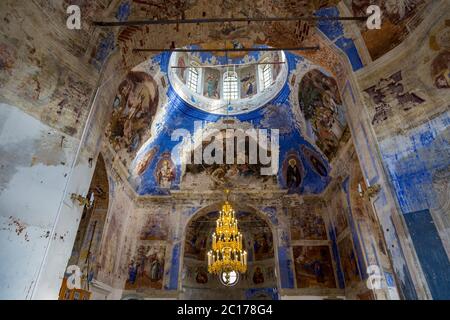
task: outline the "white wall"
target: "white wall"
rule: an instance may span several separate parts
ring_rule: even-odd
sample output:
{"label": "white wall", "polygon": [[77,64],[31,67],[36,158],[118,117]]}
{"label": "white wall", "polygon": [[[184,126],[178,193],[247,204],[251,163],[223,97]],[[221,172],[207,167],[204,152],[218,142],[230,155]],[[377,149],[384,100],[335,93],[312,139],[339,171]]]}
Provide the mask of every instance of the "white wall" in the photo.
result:
{"label": "white wall", "polygon": [[[60,286],[75,238],[82,208],[70,200],[70,192],[80,193],[84,195],[89,185],[93,169],[84,161],[76,165],[63,202],[61,203],[78,145],[79,141],[49,127],[15,107],[0,103],[0,247],[0,299],[57,299]],[[45,256],[52,257],[46,260]]]}

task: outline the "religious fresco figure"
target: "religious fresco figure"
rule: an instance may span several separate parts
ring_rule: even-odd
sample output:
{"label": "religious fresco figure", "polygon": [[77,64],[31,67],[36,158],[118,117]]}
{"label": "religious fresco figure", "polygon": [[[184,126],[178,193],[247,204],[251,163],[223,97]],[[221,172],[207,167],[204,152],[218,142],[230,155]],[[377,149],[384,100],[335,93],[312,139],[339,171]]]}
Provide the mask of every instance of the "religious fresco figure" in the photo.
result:
{"label": "religious fresco figure", "polygon": [[165,247],[158,245],[148,245],[141,241],[142,244],[138,247],[136,259],[132,259],[128,269],[128,278],[125,284],[125,290],[132,290],[144,288],[162,289],[162,281],[164,273],[164,265]]}
{"label": "religious fresco figure", "polygon": [[280,60],[280,56],[278,52],[273,52],[272,57],[274,63],[273,66],[273,73],[272,71],[273,77],[274,82],[280,73],[281,69],[281,64],[279,64]]}
{"label": "religious fresco figure", "polygon": [[242,87],[242,96],[243,98],[251,96],[255,94],[256,92],[256,83],[255,76],[248,73],[246,76],[241,79]]}
{"label": "religious fresco figure", "polygon": [[171,187],[172,182],[175,178],[174,166],[171,162],[167,157],[163,156],[163,157],[158,164],[156,170],[156,176],[158,184],[162,189],[170,189]]}
{"label": "religious fresco figure", "polygon": [[321,158],[318,153],[311,149],[303,145],[301,149],[305,157],[313,168],[320,176],[325,177],[329,174],[325,165],[320,158]]}
{"label": "religious fresco figure", "polygon": [[137,269],[138,269],[136,264],[135,264],[134,260],[131,260],[131,262],[129,266],[128,272],[129,276],[127,281],[131,284],[134,284],[136,280],[137,274]]}
{"label": "religious fresco figure", "polygon": [[338,243],[339,254],[341,258],[341,260],[346,286],[353,282],[360,280],[359,272],[357,262],[357,258],[353,246],[352,240],[347,236]]}
{"label": "religious fresco figure", "polygon": [[196,278],[196,282],[200,284],[206,284],[208,281],[208,275],[204,267],[198,267],[197,269]]}
{"label": "religious fresco figure", "polygon": [[154,282],[160,280],[162,276],[162,271],[161,264],[157,258],[152,261],[151,265],[150,280]]}
{"label": "religious fresco figure", "polygon": [[185,77],[186,65],[184,56],[180,55],[178,58],[177,69],[177,74],[180,79],[184,84],[185,82]]}
{"label": "religious fresco figure", "polygon": [[298,96],[300,108],[305,119],[312,132],[316,144],[330,160],[335,156],[341,139],[345,137],[344,133],[348,127],[345,119],[345,115],[337,85],[335,79],[324,74],[320,70],[314,69],[305,74],[300,83]]}
{"label": "religious fresco figure", "polygon": [[293,250],[295,271],[297,284],[297,288],[335,288],[336,286],[329,246],[294,246]]}
{"label": "religious fresco figure", "polygon": [[292,158],[288,160],[289,165],[287,169],[286,179],[287,183],[287,187],[290,189],[299,187],[302,181],[301,176],[299,169],[297,165],[297,161]]}
{"label": "religious fresco figure", "polygon": [[110,123],[107,128],[106,133],[111,143],[116,150],[124,148],[130,153],[137,150],[140,145],[144,142],[144,136],[146,132],[150,127],[158,106],[159,96],[158,85],[151,75],[144,72],[131,71],[120,85],[113,103],[113,111]]}
{"label": "religious fresco figure", "polygon": [[255,269],[252,279],[254,284],[260,284],[264,283],[264,275],[261,269],[261,267],[257,266]]}
{"label": "religious fresco figure", "polygon": [[143,174],[147,169],[154,158],[159,148],[155,147],[151,149],[143,156],[142,156],[136,164],[133,170],[133,175],[135,176],[139,176]]}
{"label": "religious fresco figure", "polygon": [[415,27],[419,25],[422,20],[422,14],[428,1],[424,0],[386,0],[382,1],[362,0],[345,0],[352,13],[353,16],[362,16],[366,14],[367,7],[373,4],[379,5],[382,13],[382,20],[381,29],[377,30],[369,30],[364,22],[359,24],[361,30],[361,34],[370,55],[374,61],[382,56],[398,45],[413,31]]}
{"label": "religious fresco figure", "polygon": [[204,95],[209,98],[218,99],[220,98],[219,91],[218,92],[219,82],[219,77],[220,75],[218,71],[207,68],[205,71],[205,78]]}
{"label": "religious fresco figure", "polygon": [[433,78],[435,87],[439,89],[446,89],[450,88],[450,51],[444,50],[435,57],[431,65],[431,74]]}

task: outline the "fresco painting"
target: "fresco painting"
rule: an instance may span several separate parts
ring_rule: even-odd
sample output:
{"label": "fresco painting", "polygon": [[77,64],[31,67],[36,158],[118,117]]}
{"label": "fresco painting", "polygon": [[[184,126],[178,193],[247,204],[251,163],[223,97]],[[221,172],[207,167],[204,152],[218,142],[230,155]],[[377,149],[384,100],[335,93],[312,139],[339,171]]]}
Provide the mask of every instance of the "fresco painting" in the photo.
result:
{"label": "fresco painting", "polygon": [[247,68],[242,68],[240,71],[240,81],[241,85],[240,90],[241,94],[241,98],[245,98],[250,97],[256,94],[257,93],[256,76],[256,69],[253,67],[245,67]]}
{"label": "fresco painting", "polygon": [[339,252],[346,285],[348,287],[351,283],[356,282],[361,280],[359,274],[357,262],[357,258],[354,250],[352,241],[348,235],[338,243]]}
{"label": "fresco painting", "polygon": [[314,69],[305,74],[300,82],[298,96],[301,111],[307,123],[307,127],[312,131],[312,136],[316,144],[330,161],[336,153],[342,138],[346,138],[345,131],[348,130],[344,109],[336,81],[335,79],[316,69]]}
{"label": "fresco painting", "polygon": [[258,266],[254,266],[253,274],[252,279],[253,283],[256,285],[260,285],[264,284],[264,274],[262,268],[263,267],[256,265]]}
{"label": "fresco painting", "polygon": [[297,288],[335,288],[336,286],[334,274],[330,252],[330,248],[327,246],[293,246],[293,253]]}
{"label": "fresco painting", "polygon": [[335,198],[332,200],[332,204],[335,209],[334,220],[334,224],[336,235],[336,236],[340,236],[347,228],[348,227],[347,212],[348,208],[345,200],[344,197],[343,191],[339,189],[337,194]]}
{"label": "fresco painting", "polygon": [[155,148],[152,148],[143,155],[137,162],[133,170],[133,175],[136,176],[140,176],[146,171],[153,160],[155,156],[158,151],[158,147],[153,147]]}
{"label": "fresco painting", "polygon": [[220,90],[219,86],[220,78],[220,71],[211,68],[207,68],[205,69],[204,78],[204,90],[203,94],[207,97],[213,99],[220,99]]}
{"label": "fresco painting", "polygon": [[383,13],[381,29],[377,30],[371,30],[367,29],[366,23],[361,23],[361,33],[371,57],[374,61],[397,46],[409,35],[422,20],[421,16],[428,1],[422,0],[394,1],[350,0],[345,0],[354,16],[362,16],[366,15],[366,8],[372,4],[379,5],[382,13]]}
{"label": "fresco painting", "polygon": [[321,160],[321,158],[318,153],[309,148],[305,146],[302,146],[302,151],[310,166],[312,167],[315,172],[317,172],[320,176],[325,177],[328,175],[328,172],[324,161]]}
{"label": "fresco painting", "polygon": [[131,261],[128,266],[128,278],[125,285],[125,290],[131,290],[151,288],[156,289],[162,289],[162,284],[164,272],[165,245],[147,245],[141,244],[137,250],[136,258]]}
{"label": "fresco painting", "polygon": [[170,153],[163,153],[156,167],[154,175],[158,184],[160,188],[165,189],[171,189],[172,183],[175,179],[176,175],[175,171],[175,167],[171,159]]}
{"label": "fresco painting", "polygon": [[290,222],[291,238],[293,241],[298,240],[327,240],[326,226],[323,219],[320,214],[315,212],[314,208],[302,206],[303,207],[291,213]]}
{"label": "fresco painting", "polygon": [[186,78],[185,80],[186,74],[186,70],[189,70],[185,67],[187,66],[187,62],[186,64],[188,58],[186,54],[180,53],[178,54],[177,67],[177,71],[176,73],[181,81],[184,83],[186,83]]}
{"label": "fresco painting", "polygon": [[372,125],[376,126],[385,122],[389,119],[393,118],[394,115],[400,111],[408,111],[424,103],[425,99],[421,97],[424,94],[419,94],[411,90],[407,90],[404,83],[402,70],[399,70],[388,77],[380,79],[377,84],[363,90],[367,96],[369,103],[373,108]]}
{"label": "fresco painting", "polygon": [[140,71],[130,71],[125,79],[119,86],[118,91],[113,104],[113,112],[110,123],[107,129],[107,135],[112,145],[117,149],[123,148],[130,152],[136,151],[145,141],[146,134],[152,123],[152,120],[157,111],[159,96],[158,85],[151,75]]}
{"label": "fresco painting", "polygon": [[450,50],[444,50],[437,55],[433,60],[431,66],[431,72],[432,78],[434,82],[435,87],[439,89],[450,89]]}
{"label": "fresco painting", "polygon": [[140,236],[140,240],[167,240],[168,233],[168,229],[167,220],[166,216],[162,214],[153,214],[149,215],[141,232]]}
{"label": "fresco painting", "polygon": [[287,188],[291,191],[297,190],[301,187],[303,179],[304,174],[304,169],[301,161],[297,153],[292,152],[289,153],[284,161],[282,169],[283,170],[283,174],[285,178]]}

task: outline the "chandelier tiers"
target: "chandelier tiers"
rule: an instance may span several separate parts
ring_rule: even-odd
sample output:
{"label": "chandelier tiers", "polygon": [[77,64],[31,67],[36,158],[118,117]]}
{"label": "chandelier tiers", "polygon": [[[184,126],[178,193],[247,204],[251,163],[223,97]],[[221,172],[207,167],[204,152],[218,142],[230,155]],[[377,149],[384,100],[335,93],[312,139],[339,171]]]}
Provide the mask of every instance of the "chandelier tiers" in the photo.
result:
{"label": "chandelier tiers", "polygon": [[[235,212],[231,205],[227,199],[223,205],[216,223],[216,230],[212,235],[212,249],[208,253],[208,272],[214,274],[220,275],[224,273],[228,274],[233,271],[241,273],[245,273],[247,269],[247,252],[243,250],[242,239],[242,235],[238,229],[238,222],[235,216]],[[229,190],[225,190],[226,193],[228,197]]]}

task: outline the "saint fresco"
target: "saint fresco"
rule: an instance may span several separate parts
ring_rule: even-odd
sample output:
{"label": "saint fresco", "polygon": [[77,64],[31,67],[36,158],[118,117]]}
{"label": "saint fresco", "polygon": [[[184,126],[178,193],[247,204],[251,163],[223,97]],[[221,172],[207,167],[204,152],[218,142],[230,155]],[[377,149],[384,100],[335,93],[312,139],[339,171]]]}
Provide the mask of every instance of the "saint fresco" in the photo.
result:
{"label": "saint fresco", "polygon": [[214,99],[220,99],[219,84],[220,75],[220,71],[210,68],[205,68],[204,75],[204,96]]}
{"label": "saint fresco", "polygon": [[247,98],[252,96],[256,94],[257,93],[256,76],[256,68],[254,66],[250,67],[242,68],[240,71],[241,94],[241,98]]}
{"label": "saint fresco", "polygon": [[289,153],[283,163],[282,171],[285,180],[286,186],[290,191],[294,191],[298,190],[301,186],[304,174],[304,169],[297,153]]}
{"label": "saint fresco", "polygon": [[156,180],[160,188],[165,189],[170,189],[172,184],[172,182],[175,178],[175,167],[172,161],[171,162],[170,154],[163,154],[156,167],[155,172]]}

